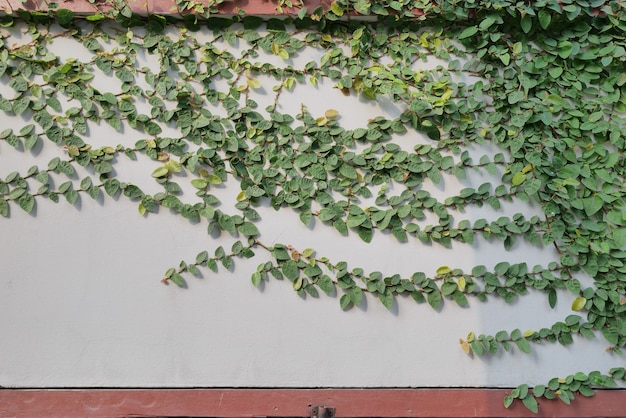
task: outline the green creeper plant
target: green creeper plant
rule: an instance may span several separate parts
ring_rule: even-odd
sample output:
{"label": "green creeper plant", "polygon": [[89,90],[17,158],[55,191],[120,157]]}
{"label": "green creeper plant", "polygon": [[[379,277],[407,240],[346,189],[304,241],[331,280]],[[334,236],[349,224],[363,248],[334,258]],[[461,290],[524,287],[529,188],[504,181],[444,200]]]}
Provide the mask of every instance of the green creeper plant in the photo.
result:
{"label": "green creeper plant", "polygon": [[[172,15],[136,15],[125,2],[93,3],[93,13],[79,15],[50,3],[38,11],[15,10],[1,18],[0,79],[13,93],[0,95],[0,110],[7,115],[23,117],[23,125],[3,127],[0,140],[19,151],[29,151],[49,142],[63,148],[65,154],[21,172],[4,173],[0,183],[0,216],[9,217],[13,206],[31,214],[42,199],[74,205],[82,198],[124,197],[136,201],[141,216],[153,216],[162,206],[206,227],[209,234],[224,232],[236,239],[232,247],[206,250],[166,271],[162,282],[186,286],[186,278],[205,269],[231,268],[238,258],[251,258],[261,251],[269,257],[250,276],[254,286],[272,278],[289,280],[297,294],[318,297],[320,291],[332,295],[339,289],[342,310],[360,305],[367,292],[391,309],[397,295],[404,294],[437,310],[447,301],[466,307],[472,299],[502,298],[509,303],[531,291],[543,292],[553,308],[561,288],[574,294],[573,315],[538,331],[503,330],[491,336],[470,333],[459,341],[464,352],[480,356],[516,348],[528,354],[533,344],[573,344],[575,335],[590,339],[601,334],[619,363],[626,343],[626,214],[624,210],[626,41],[626,10],[621,1],[545,0],[534,2],[495,1],[343,0],[310,10],[305,2],[279,1],[276,6],[284,18],[264,20],[241,12],[232,17],[218,16],[220,1],[201,2],[176,0]],[[442,266],[434,274],[418,271],[409,276],[371,272],[286,243],[267,244],[259,232],[259,205],[297,212],[303,224],[332,228],[342,235],[356,234],[366,243],[384,231],[407,245],[433,244],[448,248],[481,240],[500,240],[507,250],[519,240],[556,249],[560,258],[546,266],[500,262],[491,269],[479,264],[468,271]],[[346,129],[334,108],[315,116],[305,106],[292,114],[281,113],[281,97],[305,84],[329,83],[354,100],[390,99],[402,109],[397,117],[375,117],[359,128]],[[517,398],[532,412],[538,411],[538,398],[558,398],[569,404],[575,393],[591,396],[595,387],[612,387],[625,376],[624,369],[618,366],[606,374],[581,372],[531,388],[523,383],[503,400],[507,408]],[[421,187],[425,182],[441,183],[442,173],[464,179],[471,170],[500,177],[500,184],[485,183],[440,201]],[[163,191],[150,195],[117,175],[115,163],[135,160],[140,154],[159,164],[150,174]],[[540,206],[543,214],[526,219],[523,213],[491,219],[464,220],[456,212],[486,204],[497,210],[506,202],[531,202]],[[106,125],[119,132],[128,128],[145,136],[133,144],[97,146],[90,143],[90,126]],[[89,61],[56,57],[49,46],[62,35],[81,43],[93,55]],[[226,211],[213,191],[216,186],[240,187],[233,211]],[[407,152],[396,139],[407,132],[419,132],[429,139]],[[118,80],[120,89],[104,92],[92,83],[101,72]],[[473,159],[467,148],[492,143],[500,152]],[[261,110],[253,93],[263,87],[273,92],[273,103]],[[312,49],[321,57],[298,67],[287,61]],[[140,67],[136,62],[139,52],[156,58],[159,69]],[[14,44],[11,32],[24,27],[31,41]],[[199,30],[212,32],[215,42],[200,43],[193,34]],[[259,52],[277,57],[284,65],[258,61]],[[195,200],[183,198],[182,181],[195,189]],[[425,71],[416,63],[438,59],[443,64]],[[175,128],[179,136],[165,136],[165,128]],[[219,42],[244,47],[219,49]],[[143,114],[138,103],[147,103],[151,111]]]}

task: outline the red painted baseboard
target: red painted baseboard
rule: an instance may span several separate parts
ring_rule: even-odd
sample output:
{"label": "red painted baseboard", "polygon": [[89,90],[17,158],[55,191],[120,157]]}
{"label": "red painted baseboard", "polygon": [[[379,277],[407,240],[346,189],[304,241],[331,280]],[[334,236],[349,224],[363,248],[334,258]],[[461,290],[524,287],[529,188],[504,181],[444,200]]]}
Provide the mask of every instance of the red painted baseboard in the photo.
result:
{"label": "red painted baseboard", "polygon": [[335,417],[522,417],[529,416],[552,417],[626,417],[626,390],[600,390],[591,398],[577,397],[569,406],[558,400],[541,401],[539,415],[532,414],[518,402],[508,409],[503,408],[503,399],[507,389],[98,389],[54,390],[2,389],[0,393],[0,417],[140,417],[144,416],[239,417],[310,417],[310,406],[315,405],[335,408]]}
{"label": "red painted baseboard", "polygon": [[[235,14],[242,10],[249,15],[276,15],[281,14],[277,9],[278,1],[274,0],[234,0],[221,3],[219,9],[219,14]],[[144,0],[142,1],[129,1],[128,5],[134,13],[178,14],[175,0]],[[86,0],[59,0],[58,9],[68,9],[78,13],[92,14],[99,10],[110,10],[110,5],[105,2],[90,2]],[[43,11],[48,9],[47,3],[34,0],[0,0],[0,10],[11,11],[22,9],[32,11]],[[333,0],[305,0],[304,3],[310,12],[321,6],[325,9],[329,8]],[[282,8],[282,14],[298,14],[299,8]]]}
{"label": "red painted baseboard", "polygon": [[[0,417],[141,417],[145,416],[238,417],[310,417],[310,405],[334,407],[336,417],[522,417],[528,416],[581,418],[586,417],[626,417],[626,390],[600,390],[594,397],[586,398],[579,396],[569,406],[558,400],[541,401],[539,415],[532,414],[518,402],[508,409],[503,408],[503,399],[508,391],[504,389],[84,389],[66,390],[44,389],[1,389],[0,394]],[[235,14],[240,8],[250,15],[275,15],[277,2],[269,0],[237,0],[221,4],[220,14]],[[172,13],[175,0],[146,0],[129,2],[131,9],[137,13]],[[18,9],[37,10],[45,9],[45,2],[14,0],[0,0],[0,9],[10,12]],[[98,7],[86,0],[59,0],[59,8],[67,8],[79,13],[94,13]],[[310,11],[319,6],[328,8],[332,0],[305,0]],[[283,10],[289,14],[298,10]]]}

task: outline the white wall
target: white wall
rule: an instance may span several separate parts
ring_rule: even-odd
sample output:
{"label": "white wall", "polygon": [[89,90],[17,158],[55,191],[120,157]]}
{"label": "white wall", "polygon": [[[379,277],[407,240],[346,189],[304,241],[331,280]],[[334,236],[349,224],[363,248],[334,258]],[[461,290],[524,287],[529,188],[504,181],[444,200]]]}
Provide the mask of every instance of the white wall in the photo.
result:
{"label": "white wall", "polygon": [[[193,261],[199,251],[231,246],[235,239],[223,234],[218,240],[207,236],[205,224],[193,224],[161,207],[159,214],[140,217],[136,203],[125,198],[92,200],[83,195],[77,206],[38,199],[35,213],[29,216],[12,203],[10,218],[0,218],[0,387],[360,387],[455,386],[513,386],[524,382],[536,384],[581,370],[609,370],[617,359],[604,352],[605,341],[576,339],[572,347],[554,345],[533,346],[531,356],[515,351],[481,359],[464,354],[458,341],[470,331],[492,334],[503,330],[546,328],[570,314],[571,294],[561,293],[556,311],[550,308],[544,294],[532,293],[509,305],[495,298],[484,304],[472,299],[467,310],[447,302],[440,313],[400,296],[391,311],[369,296],[363,305],[342,313],[337,297],[299,298],[288,281],[269,281],[258,290],[251,285],[250,275],[263,260],[263,253],[247,261],[237,260],[233,271],[203,272],[203,278],[188,278],[188,290],[160,284],[164,271],[182,260]],[[407,276],[419,270],[431,275],[442,265],[469,270],[480,263],[492,268],[499,261],[545,264],[558,258],[551,248],[530,247],[520,242],[508,253],[499,242],[478,241],[472,246],[456,244],[453,250],[423,245],[415,238],[404,244],[377,232],[369,245],[353,234],[346,238],[317,221],[313,231],[302,226],[295,211],[260,208],[263,221],[258,224],[263,242],[292,244],[297,248],[315,247],[317,254],[371,271]],[[392,102],[358,102],[326,84],[316,88],[300,86],[282,103],[282,111],[298,110],[303,102],[315,116],[330,108],[338,109],[345,127],[365,126],[368,117],[398,113]],[[0,179],[16,169],[23,173],[34,164],[44,167],[52,157],[66,154],[50,142],[32,152],[19,152],[0,140]],[[116,168],[120,178],[137,183],[148,193],[160,190],[149,175],[157,164],[147,160],[133,162],[120,157]],[[91,125],[90,140],[99,145],[133,144],[142,135],[129,129],[121,135],[107,127]],[[472,209],[457,219],[495,218],[520,211],[530,216],[540,209],[517,202],[500,210]],[[435,196],[450,196],[465,187],[499,179],[474,175],[464,183],[446,176],[445,187],[427,185]],[[68,39],[57,39],[54,51],[65,57],[86,58],[85,51]],[[225,205],[233,202],[240,186],[231,179],[219,193]],[[27,121],[1,113],[0,126],[20,128]],[[408,148],[424,139],[413,133],[394,139]],[[116,81],[98,76],[94,83],[114,91]],[[498,151],[488,147],[471,151],[477,156]],[[0,90],[4,96],[12,94],[4,76]],[[257,101],[271,100],[271,90],[265,95],[255,95]],[[316,58],[313,50],[302,62]],[[141,65],[154,65],[149,56]]]}

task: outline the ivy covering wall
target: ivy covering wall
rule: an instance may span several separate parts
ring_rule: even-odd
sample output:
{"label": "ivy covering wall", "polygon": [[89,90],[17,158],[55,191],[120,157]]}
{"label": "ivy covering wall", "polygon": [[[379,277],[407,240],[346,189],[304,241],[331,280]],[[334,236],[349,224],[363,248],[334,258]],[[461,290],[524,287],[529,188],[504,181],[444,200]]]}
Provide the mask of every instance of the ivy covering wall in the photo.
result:
{"label": "ivy covering wall", "polygon": [[[378,1],[334,1],[326,8],[282,1],[275,4],[284,15],[269,19],[238,13],[231,17],[216,15],[220,2],[200,3],[177,2],[176,15],[136,15],[125,3],[91,3],[94,11],[78,16],[61,4],[38,11],[13,10],[1,19],[0,77],[10,93],[0,96],[0,109],[8,115],[22,117],[23,125],[1,127],[0,141],[24,153],[55,145],[62,155],[23,172],[0,173],[0,215],[9,217],[14,209],[32,213],[42,199],[74,205],[81,199],[126,198],[136,201],[140,216],[155,216],[166,208],[206,229],[209,237],[223,232],[237,239],[231,248],[208,248],[164,272],[163,282],[185,287],[201,269],[227,272],[239,258],[267,257],[250,276],[253,285],[282,278],[301,296],[340,293],[339,302],[344,311],[360,304],[368,293],[390,308],[400,294],[437,310],[446,302],[464,306],[498,297],[510,303],[530,292],[542,292],[553,308],[563,288],[574,294],[573,313],[550,327],[523,332],[514,327],[489,336],[470,332],[460,340],[460,349],[481,357],[515,349],[529,354],[533,344],[573,344],[575,336],[602,338],[615,357],[615,368],[608,371],[576,371],[533,388],[520,384],[503,402],[507,407],[517,398],[536,413],[540,397],[570,402],[576,393],[590,397],[595,387],[612,387],[625,378],[623,347],[626,343],[626,250],[626,215],[624,211],[626,40],[626,9],[621,1]],[[366,271],[318,250],[265,241],[259,229],[259,205],[269,205],[278,211],[295,211],[306,226],[333,229],[340,235],[358,235],[365,243],[389,233],[406,246],[434,245],[457,250],[482,240],[499,241],[509,250],[519,241],[556,249],[560,259],[549,264],[495,262],[492,267],[477,265],[470,272],[443,265],[434,273],[417,270],[410,276]],[[329,83],[353,100],[390,100],[401,110],[395,118],[376,117],[357,129],[342,127],[341,114],[330,106],[323,114],[312,114],[305,106],[290,112],[280,106],[282,96],[317,83]],[[143,157],[159,162],[150,175],[162,190],[151,194],[118,175],[115,164]],[[500,181],[462,189],[459,194],[439,201],[422,186],[441,183],[443,174],[463,179],[471,172],[484,172]],[[543,215],[526,218],[523,213],[473,220],[463,216],[468,208],[488,205],[497,211],[507,202],[538,204]],[[144,138],[132,144],[97,146],[90,139],[90,127],[107,124],[117,132],[138,131]],[[49,48],[60,37],[70,38],[92,53],[92,60],[63,59]],[[235,202],[221,202],[214,192],[217,187],[238,188]],[[483,144],[495,144],[497,152],[474,159],[468,149]],[[114,76],[119,87],[108,92],[96,86],[98,76]],[[421,135],[427,140],[407,150],[399,139],[407,135]],[[268,106],[259,106],[254,96],[262,88],[274,98]],[[157,61],[157,68],[139,67],[137,57],[144,54]],[[196,31],[211,32],[215,42],[198,43]],[[275,56],[271,62],[258,61],[259,53]],[[431,69],[423,69],[428,60],[444,63]],[[195,189],[195,196],[182,192],[186,185]]]}

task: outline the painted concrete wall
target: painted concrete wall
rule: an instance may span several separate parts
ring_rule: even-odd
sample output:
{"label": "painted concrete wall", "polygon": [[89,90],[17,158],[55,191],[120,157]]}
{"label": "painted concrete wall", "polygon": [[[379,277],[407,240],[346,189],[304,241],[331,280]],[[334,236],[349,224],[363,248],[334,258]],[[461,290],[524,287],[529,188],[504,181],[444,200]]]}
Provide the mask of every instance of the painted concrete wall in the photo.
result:
{"label": "painted concrete wall", "polygon": [[[207,236],[205,224],[193,224],[163,208],[155,215],[140,217],[136,203],[123,198],[95,200],[83,196],[75,206],[38,199],[35,213],[29,216],[13,204],[9,218],[0,218],[0,387],[404,387],[427,386],[512,386],[524,382],[535,384],[580,370],[606,370],[615,365],[615,358],[604,352],[605,342],[576,339],[574,346],[546,345],[533,347],[530,356],[516,351],[479,359],[462,352],[458,339],[471,331],[492,334],[503,330],[546,328],[570,314],[571,294],[560,293],[557,309],[550,309],[546,296],[534,292],[508,305],[495,298],[484,304],[472,299],[467,310],[447,302],[440,313],[401,296],[390,311],[369,296],[361,306],[342,313],[337,297],[299,298],[287,281],[272,280],[256,290],[249,279],[263,255],[237,262],[232,272],[202,272],[202,278],[188,280],[187,290],[159,283],[166,269],[206,249],[211,253],[220,245],[228,249],[235,240],[225,234],[218,238]],[[520,242],[506,252],[501,243],[479,240],[472,246],[455,244],[453,250],[424,245],[412,238],[405,245],[378,232],[371,244],[364,244],[355,234],[345,237],[317,221],[313,231],[301,225],[296,212],[261,207],[262,222],[257,224],[266,243],[280,242],[316,250],[318,255],[371,271],[408,276],[419,270],[431,275],[442,265],[468,270],[481,264],[491,268],[500,261],[545,265],[558,258],[552,249],[532,247]],[[282,98],[280,111],[295,113],[304,104],[314,116],[330,108],[338,110],[344,127],[365,126],[369,118],[379,115],[397,116],[399,110],[390,101],[366,102],[348,98],[328,83],[314,87],[299,86],[291,96]],[[54,156],[64,157],[66,152],[48,141],[31,152],[18,151],[0,140],[0,178],[15,170],[25,173],[34,163],[43,166]],[[120,159],[115,166],[119,177],[137,184],[150,194],[160,190],[149,175],[158,164],[146,159],[136,162]],[[92,126],[89,140],[98,145],[133,144],[144,136],[128,128],[122,135],[106,126]],[[454,195],[464,187],[475,187],[487,181],[499,182],[476,173],[463,182],[445,176],[443,185],[425,185],[438,198]],[[499,211],[474,208],[454,216],[459,219],[493,218],[521,211],[529,217],[540,209],[517,201]],[[55,43],[55,52],[66,58],[86,58],[85,48],[61,37]],[[240,186],[231,180],[217,191],[224,203],[234,202]],[[410,133],[393,139],[406,150],[429,139]],[[1,113],[0,126],[20,128],[29,118],[12,118]],[[253,94],[262,110],[274,97],[269,88]],[[93,81],[99,88],[116,90],[116,80],[99,75]],[[295,68],[321,55],[321,51],[309,51],[293,61]],[[493,147],[470,150],[474,156],[499,152]],[[12,94],[5,77],[0,78],[0,94]],[[140,56],[140,65],[155,66],[154,58]],[[28,42],[27,37],[15,33],[15,42]],[[277,59],[261,56],[258,61]]]}

